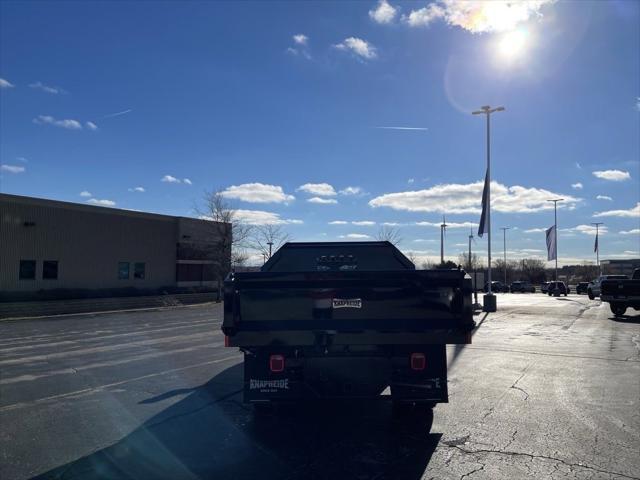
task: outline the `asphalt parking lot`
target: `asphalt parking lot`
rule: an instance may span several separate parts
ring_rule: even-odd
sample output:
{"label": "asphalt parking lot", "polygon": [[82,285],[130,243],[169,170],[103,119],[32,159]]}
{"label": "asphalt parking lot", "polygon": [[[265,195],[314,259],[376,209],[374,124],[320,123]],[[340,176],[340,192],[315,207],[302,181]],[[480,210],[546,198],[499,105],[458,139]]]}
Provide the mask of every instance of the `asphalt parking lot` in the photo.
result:
{"label": "asphalt parking lot", "polygon": [[539,294],[498,294],[498,313],[478,316],[472,345],[448,348],[450,403],[436,406],[433,416],[417,416],[409,421],[393,420],[389,403],[377,402],[356,405],[293,409],[259,417],[241,403],[241,355],[234,349],[224,348],[220,328],[221,305],[0,322],[0,478],[4,480],[33,478],[279,478],[374,478],[495,479],[536,478],[619,479],[640,478],[640,313],[630,310],[628,316],[614,320],[607,305],[574,294],[556,299]]}

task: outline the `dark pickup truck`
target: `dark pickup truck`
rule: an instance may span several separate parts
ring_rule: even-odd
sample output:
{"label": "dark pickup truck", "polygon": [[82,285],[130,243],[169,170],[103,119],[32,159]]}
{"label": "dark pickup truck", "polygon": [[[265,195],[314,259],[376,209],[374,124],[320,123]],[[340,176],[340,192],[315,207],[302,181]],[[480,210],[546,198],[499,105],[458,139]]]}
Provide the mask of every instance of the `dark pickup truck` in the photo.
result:
{"label": "dark pickup truck", "polygon": [[[473,319],[471,278],[461,270],[416,270],[414,264],[389,242],[337,242],[333,243],[287,243],[267,261],[259,272],[231,273],[225,281],[223,334],[227,346],[240,348],[244,355],[244,401],[253,404],[259,410],[272,404],[316,399],[391,398],[398,412],[417,404],[431,409],[437,402],[448,402],[446,344],[469,344],[475,323]],[[390,386],[390,395],[380,395]]]}
{"label": "dark pickup truck", "polygon": [[612,312],[615,316],[620,316],[624,315],[628,307],[632,307],[636,310],[640,310],[640,268],[635,270],[631,279],[609,279],[603,280],[600,286],[600,297],[602,301],[609,302],[610,308]]}

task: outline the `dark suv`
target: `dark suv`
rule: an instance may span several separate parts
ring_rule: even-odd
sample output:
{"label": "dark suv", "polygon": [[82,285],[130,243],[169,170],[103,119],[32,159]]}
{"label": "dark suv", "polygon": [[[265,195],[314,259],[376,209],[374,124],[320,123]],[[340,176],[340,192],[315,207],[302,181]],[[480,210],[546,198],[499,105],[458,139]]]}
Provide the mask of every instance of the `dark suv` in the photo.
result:
{"label": "dark suv", "polygon": [[569,288],[564,282],[560,281],[556,282],[550,282],[548,286],[548,295],[551,296],[555,294],[556,290],[558,290],[558,294],[561,295],[567,296],[567,294],[571,292],[569,292]]}
{"label": "dark suv", "polygon": [[[492,293],[504,293],[509,292],[509,287],[501,282],[499,281],[492,281],[491,283],[491,287]],[[488,282],[486,282],[484,288],[484,293],[488,292]]]}
{"label": "dark suv", "polygon": [[589,282],[579,282],[576,286],[576,293],[579,294],[587,294],[588,290]]}
{"label": "dark suv", "polygon": [[535,293],[535,287],[528,282],[524,281],[515,281],[511,283],[510,288],[511,293],[515,293],[517,292],[524,293]]}

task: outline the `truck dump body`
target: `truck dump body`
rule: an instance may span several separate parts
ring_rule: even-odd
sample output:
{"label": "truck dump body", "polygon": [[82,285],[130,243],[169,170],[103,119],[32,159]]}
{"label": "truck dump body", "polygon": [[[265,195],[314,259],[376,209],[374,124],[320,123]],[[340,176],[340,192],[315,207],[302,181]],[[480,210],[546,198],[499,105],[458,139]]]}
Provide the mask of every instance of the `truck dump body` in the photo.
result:
{"label": "truck dump body", "polygon": [[[344,396],[347,383],[350,396],[371,395],[390,384],[399,396],[401,378],[410,379],[405,384],[424,390],[426,381],[438,386],[434,401],[446,401],[446,357],[444,347],[446,343],[469,343],[474,322],[471,301],[472,286],[470,278],[462,270],[442,270],[420,271],[389,242],[339,242],[335,243],[287,243],[263,266],[262,271],[232,274],[226,279],[223,329],[227,345],[240,347],[245,353],[245,399],[256,400],[266,393],[268,399],[305,395]],[[268,357],[281,356],[288,369],[285,377],[269,368]],[[420,370],[407,372],[409,357],[414,354],[430,357]],[[287,388],[278,388],[282,383],[268,383],[275,379],[286,380]]]}
{"label": "truck dump body", "polygon": [[631,279],[607,279],[602,282],[600,296],[602,301],[609,302],[612,311],[616,316],[623,315],[629,306],[637,310],[640,309],[640,269],[636,269]]}

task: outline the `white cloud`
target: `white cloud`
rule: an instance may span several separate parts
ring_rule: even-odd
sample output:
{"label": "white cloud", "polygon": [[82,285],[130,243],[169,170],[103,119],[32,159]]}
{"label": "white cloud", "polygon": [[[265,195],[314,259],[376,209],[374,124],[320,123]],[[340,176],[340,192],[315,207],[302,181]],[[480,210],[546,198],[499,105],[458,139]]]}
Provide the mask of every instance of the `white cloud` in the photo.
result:
{"label": "white cloud", "polygon": [[345,51],[349,51],[362,58],[369,60],[377,58],[377,50],[372,44],[362,39],[355,37],[348,37],[343,42],[334,45],[334,48]]}
{"label": "white cloud", "polygon": [[631,178],[629,172],[615,169],[611,169],[613,170],[595,171],[591,172],[595,177],[606,180],[613,181],[622,181],[627,180]]}
{"label": "white cloud", "polygon": [[434,239],[425,239],[417,238],[419,239],[414,239],[413,242],[420,243],[434,243],[437,241]]}
{"label": "white cloud", "polygon": [[504,32],[513,30],[519,25],[528,21],[533,18],[538,18],[542,16],[541,10],[544,5],[554,3],[556,0],[537,0],[523,1],[501,0],[438,0],[423,8],[411,11],[408,16],[403,17],[404,21],[413,27],[426,26],[436,20],[441,19],[450,25],[462,28],[473,33]]}
{"label": "white cloud", "polygon": [[165,175],[161,178],[161,182],[170,183],[181,183],[181,180],[171,175]]}
{"label": "white cloud", "polygon": [[413,184],[415,181],[415,179],[413,178],[409,178],[407,181],[408,184]]}
{"label": "white cloud", "polygon": [[638,202],[635,207],[633,207],[627,210],[613,210],[595,213],[592,217],[640,217],[640,202]]}
{"label": "white cloud", "polygon": [[397,226],[401,226],[401,224],[397,222],[383,222],[382,225],[385,226],[391,226],[393,227]]}
{"label": "white cloud", "polygon": [[59,87],[50,86],[46,85],[39,81],[33,83],[29,84],[30,89],[31,88],[36,89],[52,94],[58,94],[65,93],[67,92]]}
{"label": "white cloud", "polygon": [[8,80],[1,78],[0,79],[0,89],[8,88],[12,88],[15,86],[8,81]]}
{"label": "white cloud", "polygon": [[350,222],[340,220],[336,220],[328,223],[330,225],[345,225],[349,223]]}
{"label": "white cloud", "polygon": [[350,234],[344,235],[340,235],[339,238],[356,239],[368,239],[373,238],[370,236],[365,234],[351,233]]}
{"label": "white cloud", "polygon": [[581,166],[580,162],[575,162],[576,169],[577,168],[579,169],[582,170],[582,164]]}
{"label": "white cloud", "polygon": [[310,203],[319,204],[338,204],[337,200],[330,198],[314,197],[312,197],[306,200],[306,201]]}
{"label": "white cloud", "polygon": [[349,186],[339,191],[340,195],[360,195],[364,193],[362,188],[361,187],[353,186]]}
{"label": "white cloud", "polygon": [[317,196],[333,196],[337,195],[337,194],[333,186],[327,183],[307,183],[300,186],[295,191],[302,191],[309,194]]}
{"label": "white cloud", "polygon": [[[478,226],[478,223],[468,222],[460,222],[462,223],[454,222],[446,222],[447,228],[473,228]],[[437,228],[440,228],[442,222],[435,222],[421,221],[414,224],[417,226],[425,226]]]}
{"label": "white cloud", "polygon": [[571,187],[576,190],[580,190],[583,189],[583,184],[580,182],[579,182],[572,184]]}
{"label": "white cloud", "polygon": [[[440,184],[424,190],[384,194],[369,201],[369,205],[373,207],[387,207],[397,210],[417,212],[432,212],[448,214],[480,213],[483,181],[479,181],[471,184]],[[536,212],[553,209],[553,205],[548,200],[559,195],[544,189],[515,186],[506,186],[497,182],[491,182],[492,210],[501,212],[518,213],[525,213]],[[558,204],[559,208],[573,208],[582,200],[565,194],[561,196],[566,200]]]}
{"label": "white cloud", "polygon": [[[596,227],[592,225],[581,224],[583,225],[577,225],[576,227],[564,229],[560,229],[560,231],[569,232],[574,232],[581,233],[594,236],[596,235]],[[600,225],[598,231],[600,235],[608,233],[608,229],[605,225]]]}
{"label": "white cloud", "polygon": [[81,130],[82,126],[80,122],[76,120],[72,119],[64,119],[60,120],[48,115],[40,115],[33,119],[33,123],[42,125],[44,124],[48,124],[67,129],[76,130]]}
{"label": "white cloud", "polygon": [[235,217],[240,221],[250,225],[264,225],[271,224],[275,225],[294,224],[302,224],[303,220],[291,219],[285,219],[281,218],[280,214],[265,211],[239,209],[234,211]]}
{"label": "white cloud", "polygon": [[131,192],[135,192],[144,193],[145,191],[144,187],[138,186],[137,187],[129,188],[128,191]]}
{"label": "white cloud", "polygon": [[372,221],[352,221],[351,223],[352,225],[361,226],[372,226],[376,225],[376,222]]}
{"label": "white cloud", "polygon": [[295,44],[300,45],[307,45],[309,37],[303,34],[297,34],[292,36],[292,38]]}
{"label": "white cloud", "polygon": [[397,9],[388,3],[387,0],[380,0],[377,5],[375,9],[369,11],[369,15],[371,19],[375,22],[379,24],[387,24],[391,23],[394,19],[397,13]]}
{"label": "white cloud", "polygon": [[18,156],[20,157],[16,157],[17,160],[24,163],[28,163],[28,159],[24,157]]}
{"label": "white cloud", "polygon": [[541,233],[546,231],[546,228],[533,228],[529,229],[523,231],[526,233]]}
{"label": "white cloud", "polygon": [[295,200],[294,196],[286,194],[280,186],[258,183],[256,182],[230,186],[220,193],[227,198],[236,199],[247,202],[254,203],[286,203]]}
{"label": "white cloud", "polygon": [[90,130],[94,131],[98,130],[98,126],[94,123],[90,121],[86,121],[88,122],[85,122],[86,127]]}
{"label": "white cloud", "polygon": [[116,205],[116,202],[112,201],[113,200],[102,199],[90,198],[87,202],[87,203],[95,205],[103,206],[108,207],[112,207]]}
{"label": "white cloud", "polygon": [[596,199],[601,200],[613,201],[612,197],[604,195],[598,195],[597,194]]}
{"label": "white cloud", "polygon": [[635,106],[636,110],[640,112],[640,97],[636,97],[636,101]]}
{"label": "white cloud", "polygon": [[634,229],[626,231],[620,231],[619,234],[626,235],[640,235],[640,228],[635,228],[637,229]]}
{"label": "white cloud", "polygon": [[188,178],[184,178],[183,180],[183,184],[184,183],[188,185],[192,185],[192,181]]}
{"label": "white cloud", "polygon": [[0,171],[8,172],[11,173],[16,174],[25,172],[26,168],[22,166],[3,164],[1,165],[0,166]]}
{"label": "white cloud", "polygon": [[78,194],[82,197],[91,197],[93,196],[89,191],[85,190],[79,193],[81,194]]}

